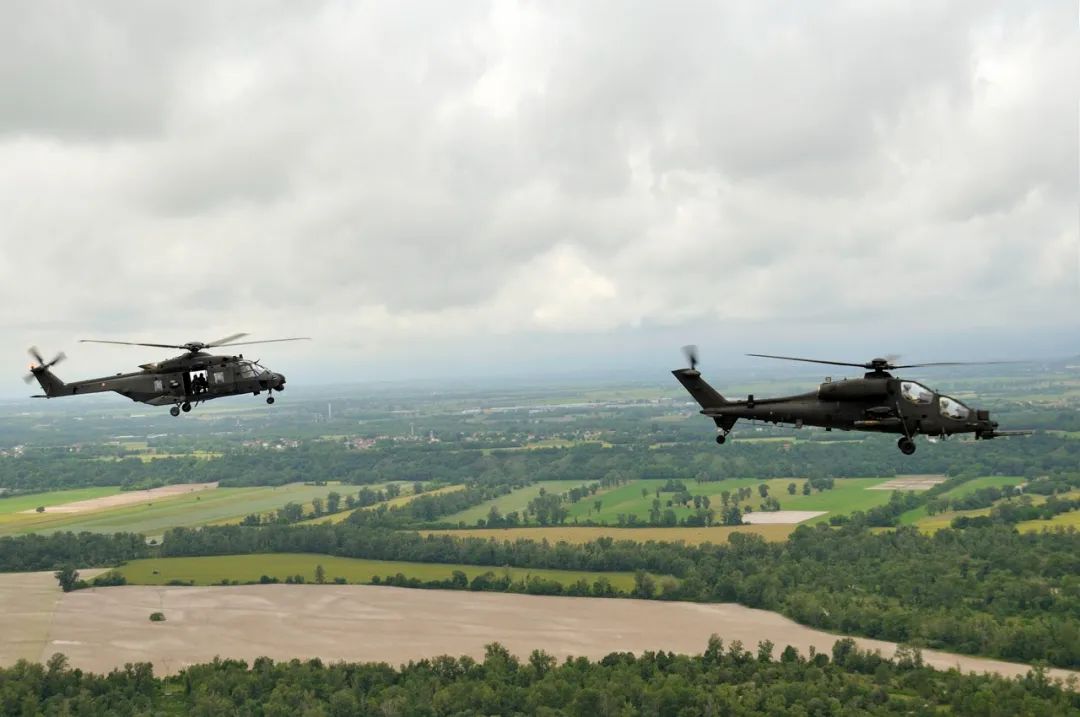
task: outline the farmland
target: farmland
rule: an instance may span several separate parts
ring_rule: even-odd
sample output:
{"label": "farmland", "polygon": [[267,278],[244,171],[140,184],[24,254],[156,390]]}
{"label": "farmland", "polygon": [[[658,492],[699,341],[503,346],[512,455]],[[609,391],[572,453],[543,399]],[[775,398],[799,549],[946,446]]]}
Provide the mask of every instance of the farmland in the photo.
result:
{"label": "farmland", "polygon": [[[969,495],[982,488],[993,487],[1017,486],[1025,482],[1024,477],[1014,476],[982,476],[965,482],[958,486],[942,494],[940,498],[957,498]],[[961,513],[951,513],[949,519],[942,523],[941,519],[944,514],[937,516],[929,516],[924,505],[902,514],[900,518],[900,523],[906,525],[916,524],[922,527],[930,527],[934,529],[948,525],[949,521]],[[988,514],[988,510],[983,513],[976,511],[962,511],[963,514],[972,516]]]}
{"label": "farmland", "polygon": [[670,542],[683,542],[694,545],[710,542],[716,544],[727,542],[731,535],[735,533],[759,535],[772,542],[784,541],[797,525],[775,525],[716,526],[708,527],[676,527],[672,528],[656,527],[628,528],[581,526],[527,527],[497,529],[464,529],[419,531],[427,536],[444,534],[459,537],[479,537],[502,541],[528,540],[575,543],[588,543],[604,536],[619,540]]}
{"label": "farmland", "polygon": [[41,505],[47,507],[111,496],[121,492],[120,487],[90,487],[14,496],[6,498],[0,498],[0,526],[5,520],[6,516],[28,510],[33,510]]}
{"label": "farmland", "polygon": [[[346,520],[353,511],[345,510],[331,514],[300,521],[298,525],[335,524]],[[381,507],[392,508],[406,505],[418,496],[411,494],[403,495],[362,508],[362,510],[375,510]],[[435,496],[464,489],[463,485],[452,485],[426,491],[422,495]],[[380,486],[368,486],[374,489]]]}
{"label": "farmland", "polygon": [[492,506],[496,507],[504,515],[513,511],[522,512],[531,500],[539,495],[541,490],[553,493],[560,493],[582,484],[570,481],[539,481],[524,488],[520,488],[508,494],[473,507],[447,516],[441,520],[450,523],[463,522],[468,525],[475,524],[477,520],[486,518]]}
{"label": "farmland", "polygon": [[[273,510],[291,502],[306,504],[316,497],[323,498],[331,491],[344,492],[345,487],[338,485],[313,486],[298,483],[274,487],[224,488],[177,496],[92,512],[71,514],[53,513],[30,514],[10,512],[7,501],[0,502],[6,512],[0,515],[0,535],[58,531],[113,533],[118,532],[140,532],[158,536],[170,527],[190,527],[209,524],[216,521],[241,518],[249,513]],[[13,506],[29,501],[30,508],[41,504],[51,505],[120,493],[117,488],[92,488],[36,494],[9,500]]]}
{"label": "farmland", "polygon": [[[827,522],[829,514],[844,514],[885,504],[889,500],[890,491],[867,490],[884,482],[887,478],[860,478],[836,479],[832,489],[803,495],[804,479],[779,478],[764,480],[745,477],[698,483],[692,480],[682,481],[690,496],[708,496],[711,508],[720,511],[724,492],[735,493],[738,489],[748,487],[753,490],[751,499],[743,504],[756,509],[760,501],[758,486],[767,484],[769,495],[777,497],[783,510],[812,511],[825,511],[825,515],[816,518],[811,522]],[[659,497],[663,508],[672,508],[679,520],[692,515],[695,509],[676,504],[667,506],[674,494],[661,491],[667,481],[655,479],[642,479],[609,489],[599,489],[596,493],[567,506],[567,523],[582,521],[615,525],[633,516],[643,523],[647,521],[654,500]],[[475,525],[477,520],[485,519],[493,506],[503,515],[513,511],[523,512],[530,501],[538,496],[541,490],[558,495],[583,484],[567,481],[543,481],[446,517],[445,522]],[[795,483],[795,495],[789,494],[788,485]]]}
{"label": "farmland", "polygon": [[276,553],[252,555],[145,559],[132,561],[117,569],[132,585],[163,585],[173,581],[190,581],[197,585],[219,584],[224,580],[243,582],[259,581],[263,575],[284,581],[288,577],[300,575],[308,582],[313,582],[317,565],[323,565],[328,581],[340,576],[350,583],[370,583],[374,577],[383,578],[399,574],[424,581],[447,580],[455,570],[463,572],[470,579],[491,571],[499,575],[507,574],[515,581],[534,576],[568,585],[582,579],[590,583],[602,577],[621,590],[628,591],[633,588],[634,576],[628,572],[598,572],[513,568],[495,568],[487,566],[404,562],[359,559],[313,554]]}

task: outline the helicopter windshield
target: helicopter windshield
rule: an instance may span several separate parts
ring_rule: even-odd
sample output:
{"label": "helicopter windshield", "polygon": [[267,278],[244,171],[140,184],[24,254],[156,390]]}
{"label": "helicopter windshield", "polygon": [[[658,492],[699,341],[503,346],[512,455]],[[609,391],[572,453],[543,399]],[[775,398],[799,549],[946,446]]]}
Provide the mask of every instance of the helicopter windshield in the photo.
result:
{"label": "helicopter windshield", "polygon": [[237,368],[239,377],[242,379],[246,379],[255,378],[259,373],[251,361],[240,361]]}
{"label": "helicopter windshield", "polygon": [[928,404],[932,403],[934,396],[933,391],[918,383],[904,380],[901,384],[901,395],[907,400],[913,403],[920,404]]}
{"label": "helicopter windshield", "polygon": [[939,400],[939,409],[941,414],[948,418],[959,420],[967,419],[971,415],[971,410],[963,404],[957,400],[947,396],[941,396]]}

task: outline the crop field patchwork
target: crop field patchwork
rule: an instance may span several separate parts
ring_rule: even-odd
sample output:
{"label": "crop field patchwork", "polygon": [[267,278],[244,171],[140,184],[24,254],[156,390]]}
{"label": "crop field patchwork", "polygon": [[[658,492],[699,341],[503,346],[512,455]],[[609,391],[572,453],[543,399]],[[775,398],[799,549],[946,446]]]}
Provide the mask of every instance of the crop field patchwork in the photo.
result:
{"label": "crop field patchwork", "polygon": [[566,542],[576,544],[591,542],[603,537],[641,542],[682,542],[695,545],[705,543],[721,544],[727,542],[732,534],[738,533],[759,535],[771,542],[783,542],[798,526],[790,524],[666,528],[662,527],[627,528],[582,526],[529,527],[496,529],[465,529],[418,531],[426,535],[448,535],[456,537],[477,537],[501,541],[529,540],[540,541],[546,540],[550,543]]}
{"label": "crop field patchwork", "polygon": [[0,525],[4,522],[6,516],[29,510],[33,510],[40,506],[48,507],[105,497],[118,494],[123,491],[117,486],[72,489],[22,495],[5,498],[0,497]]}
{"label": "crop field patchwork", "polygon": [[[357,486],[326,485],[315,486],[296,483],[277,487],[222,488],[152,500],[142,503],[78,514],[44,513],[7,513],[0,515],[0,535],[60,531],[109,533],[116,532],[140,532],[149,535],[161,535],[167,528],[205,525],[217,521],[275,509],[291,502],[307,504],[315,497],[325,498],[328,493],[334,491],[341,493],[358,490]],[[35,505],[56,503],[55,498],[60,492],[29,495]],[[110,491],[98,495],[119,494],[118,488],[92,490]],[[76,491],[62,491],[69,499]]]}
{"label": "crop field patchwork", "polygon": [[[1012,486],[1024,484],[1025,478],[1018,476],[982,476],[963,483],[939,496],[943,498],[960,498],[971,494],[982,488]],[[988,514],[990,512],[968,511],[963,511],[956,513],[949,513],[950,517],[942,525],[941,516],[929,516],[924,505],[906,512],[900,516],[900,524],[905,525],[917,524],[921,527],[930,527],[934,530],[947,526],[951,519],[961,514],[972,516]]]}
{"label": "crop field patchwork", "polygon": [[530,485],[468,509],[440,518],[440,522],[453,523],[464,522],[468,525],[475,524],[478,519],[486,519],[492,506],[496,506],[502,515],[515,511],[522,512],[531,500],[539,496],[541,489],[553,493],[561,493],[584,484],[576,481],[540,481]]}
{"label": "crop field patchwork", "polygon": [[[354,511],[350,509],[336,513],[302,521],[296,524],[301,525],[335,524],[345,521]],[[382,506],[389,508],[405,505],[419,496],[410,494],[396,497],[392,499],[361,508],[361,510],[374,510]],[[438,495],[463,490],[464,485],[450,485],[424,492],[419,495]],[[369,486],[374,488],[377,486]]]}
{"label": "crop field patchwork", "polygon": [[[835,479],[834,489],[802,495],[804,478],[787,478],[763,480],[752,478],[731,478],[725,480],[699,483],[690,479],[681,481],[690,495],[708,497],[711,509],[719,513],[722,508],[722,493],[727,490],[732,494],[747,486],[753,491],[751,499],[742,503],[756,510],[762,500],[757,487],[762,484],[768,485],[768,495],[777,498],[783,510],[823,512],[812,522],[827,522],[829,514],[845,514],[857,510],[865,510],[888,502],[891,491],[866,490],[889,480],[885,478]],[[568,514],[566,524],[572,524],[576,520],[618,525],[620,516],[627,520],[634,515],[640,522],[648,522],[653,502],[667,481],[656,479],[645,479],[608,489],[599,489],[596,494],[567,505]],[[583,484],[573,481],[544,481],[515,491],[509,494],[447,517],[445,521],[455,523],[462,521],[468,526],[475,525],[477,520],[486,518],[492,506],[496,506],[503,515],[515,510],[521,513],[532,499],[538,496],[541,488],[550,493],[564,493]],[[693,515],[695,511],[692,504],[688,507],[667,504],[675,495],[670,492],[660,492],[661,510],[672,508],[678,520]],[[794,482],[796,488],[795,495],[788,494],[788,486]]]}
{"label": "crop field patchwork", "polygon": [[538,576],[567,585],[583,578],[591,584],[602,576],[620,590],[631,590],[634,583],[634,573],[534,569],[452,564],[420,563],[358,559],[316,554],[273,553],[236,556],[161,558],[132,561],[116,569],[132,585],[163,585],[174,580],[192,581],[197,585],[219,584],[222,580],[257,581],[264,575],[281,579],[301,574],[307,582],[313,582],[317,565],[322,565],[328,582],[340,576],[350,583],[370,583],[373,577],[383,578],[401,573],[407,577],[427,581],[449,579],[455,570],[461,570],[470,579],[488,572],[501,576],[508,573],[514,581],[531,576]]}

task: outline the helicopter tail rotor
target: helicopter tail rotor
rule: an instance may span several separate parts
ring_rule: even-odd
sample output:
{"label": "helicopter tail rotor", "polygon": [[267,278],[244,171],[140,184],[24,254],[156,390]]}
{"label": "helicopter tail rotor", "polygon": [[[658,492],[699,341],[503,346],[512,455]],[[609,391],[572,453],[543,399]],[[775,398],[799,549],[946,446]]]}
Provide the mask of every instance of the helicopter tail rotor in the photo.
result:
{"label": "helicopter tail rotor", "polygon": [[30,383],[39,375],[47,371],[53,366],[64,360],[67,356],[62,352],[58,352],[56,356],[50,361],[46,362],[36,346],[31,346],[28,350],[29,354],[34,361],[30,366],[30,373],[23,377],[25,382]]}
{"label": "helicopter tail rotor", "polygon": [[690,370],[695,370],[699,360],[698,357],[698,350],[696,345],[687,345],[682,347],[682,351],[686,357],[689,364]]}

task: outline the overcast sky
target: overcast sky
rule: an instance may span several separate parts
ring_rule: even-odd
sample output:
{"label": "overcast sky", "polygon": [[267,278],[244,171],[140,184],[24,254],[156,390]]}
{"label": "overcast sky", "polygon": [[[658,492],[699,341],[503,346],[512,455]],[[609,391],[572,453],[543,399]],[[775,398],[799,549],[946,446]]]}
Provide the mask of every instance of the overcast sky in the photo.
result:
{"label": "overcast sky", "polygon": [[0,234],[0,394],[25,394],[26,346],[69,353],[60,377],[83,378],[163,357],[159,350],[79,345],[81,337],[181,342],[247,331],[259,337],[311,335],[310,345],[264,347],[257,355],[298,382],[497,371],[568,372],[608,366],[658,374],[681,363],[679,345],[699,342],[709,371],[720,373],[746,351],[799,353],[852,361],[894,351],[913,361],[1078,353],[1080,294],[1077,8],[1067,2],[573,2],[71,2],[6,2],[0,10]]}

